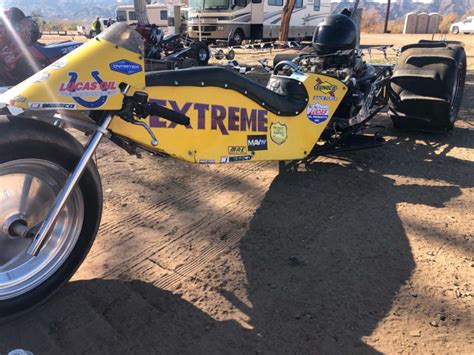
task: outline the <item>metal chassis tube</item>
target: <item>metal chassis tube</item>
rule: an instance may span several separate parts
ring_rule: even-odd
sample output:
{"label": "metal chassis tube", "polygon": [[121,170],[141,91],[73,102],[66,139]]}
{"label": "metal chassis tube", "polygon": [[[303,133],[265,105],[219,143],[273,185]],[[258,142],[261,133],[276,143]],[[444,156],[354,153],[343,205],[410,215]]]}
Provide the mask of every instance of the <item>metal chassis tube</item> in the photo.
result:
{"label": "metal chassis tube", "polygon": [[74,170],[67,180],[64,186],[58,195],[51,209],[46,217],[28,249],[27,253],[33,256],[37,256],[43,246],[46,242],[51,231],[61,211],[80,179],[95,151],[104,135],[109,134],[107,129],[112,119],[112,115],[108,114],[104,119],[100,126],[96,127],[94,134],[92,135],[82,156]]}

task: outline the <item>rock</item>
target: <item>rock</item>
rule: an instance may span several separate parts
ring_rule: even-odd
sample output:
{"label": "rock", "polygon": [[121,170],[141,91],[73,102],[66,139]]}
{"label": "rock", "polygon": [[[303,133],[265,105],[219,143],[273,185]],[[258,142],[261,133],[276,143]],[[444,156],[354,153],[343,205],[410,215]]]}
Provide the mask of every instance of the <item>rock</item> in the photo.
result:
{"label": "rock", "polygon": [[113,191],[111,190],[113,189],[109,188],[105,190],[106,193],[110,193]]}
{"label": "rock", "polygon": [[415,337],[421,337],[421,330],[415,330],[410,332],[410,336]]}
{"label": "rock", "polygon": [[439,327],[438,322],[434,321],[432,321],[431,320],[430,325],[434,327],[438,327],[438,325]]}

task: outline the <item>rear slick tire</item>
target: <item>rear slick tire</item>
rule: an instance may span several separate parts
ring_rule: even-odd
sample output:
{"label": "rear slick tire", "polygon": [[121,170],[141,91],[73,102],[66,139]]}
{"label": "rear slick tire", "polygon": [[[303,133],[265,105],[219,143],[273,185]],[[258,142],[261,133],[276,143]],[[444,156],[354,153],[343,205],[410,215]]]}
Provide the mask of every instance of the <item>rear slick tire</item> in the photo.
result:
{"label": "rear slick tire", "polygon": [[12,220],[22,220],[30,227],[41,224],[60,190],[82,155],[84,150],[81,144],[65,131],[46,123],[22,117],[1,117],[0,122],[0,218],[0,323],[6,322],[43,302],[70,279],[85,258],[93,243],[100,223],[102,208],[102,192],[100,178],[95,164],[91,161],[61,213],[58,222],[53,229],[47,242],[36,257],[30,257],[25,253],[32,240],[19,237],[12,237],[8,227]]}
{"label": "rear slick tire", "polygon": [[455,44],[448,44],[448,47],[438,47],[426,48],[414,46],[402,52],[391,79],[389,95],[390,99],[389,106],[389,113],[396,129],[432,132],[444,132],[452,129],[457,118],[462,103],[466,74],[466,55],[463,47]]}

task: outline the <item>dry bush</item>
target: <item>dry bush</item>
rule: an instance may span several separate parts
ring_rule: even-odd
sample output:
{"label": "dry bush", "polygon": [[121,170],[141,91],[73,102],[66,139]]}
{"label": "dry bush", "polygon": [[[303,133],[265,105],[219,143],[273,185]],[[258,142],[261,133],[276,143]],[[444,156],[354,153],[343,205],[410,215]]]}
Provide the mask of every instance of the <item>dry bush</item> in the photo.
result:
{"label": "dry bush", "polygon": [[389,21],[388,25],[388,29],[390,32],[391,33],[395,33],[399,34],[403,33],[404,24],[405,20],[405,17],[401,17],[395,20]]}
{"label": "dry bush", "polygon": [[58,22],[49,21],[44,24],[42,29],[46,31],[61,31],[65,30],[65,27],[63,23],[59,22]]}
{"label": "dry bush", "polygon": [[[385,18],[375,9],[370,9],[363,12],[361,22],[360,28],[361,32],[372,33],[383,33],[384,29]],[[395,20],[390,20],[388,23],[388,30],[392,33],[402,33],[404,25],[404,16]]]}
{"label": "dry bush", "polygon": [[470,16],[474,16],[474,6],[464,14],[463,15],[461,18],[461,20],[463,20]]}
{"label": "dry bush", "polygon": [[[361,32],[381,32],[383,31],[383,19],[381,15],[374,9],[370,9],[368,10],[363,12],[361,20],[360,27]],[[382,23],[382,30],[380,31],[380,23]]]}
{"label": "dry bush", "polygon": [[442,18],[439,27],[439,33],[448,33],[450,28],[451,24],[457,20],[457,15],[454,13],[449,13],[446,15],[442,16]]}
{"label": "dry bush", "polygon": [[49,31],[59,31],[76,30],[77,28],[78,23],[73,21],[65,20],[61,20],[63,21],[49,21],[45,23],[42,27],[42,30]]}

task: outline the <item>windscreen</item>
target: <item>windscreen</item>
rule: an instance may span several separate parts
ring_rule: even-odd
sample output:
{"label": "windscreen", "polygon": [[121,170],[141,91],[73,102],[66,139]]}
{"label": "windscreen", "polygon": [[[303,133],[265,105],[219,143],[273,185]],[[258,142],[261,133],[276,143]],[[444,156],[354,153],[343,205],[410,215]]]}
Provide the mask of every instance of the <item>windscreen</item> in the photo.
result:
{"label": "windscreen", "polygon": [[121,23],[116,23],[111,26],[105,31],[101,33],[98,37],[99,39],[103,39],[116,45],[121,48],[143,55],[144,51],[144,41],[141,35],[126,23],[120,22]]}
{"label": "windscreen", "polygon": [[189,7],[193,9],[202,10],[211,10],[224,9],[228,9],[229,7],[229,0],[190,0],[189,3]]}

